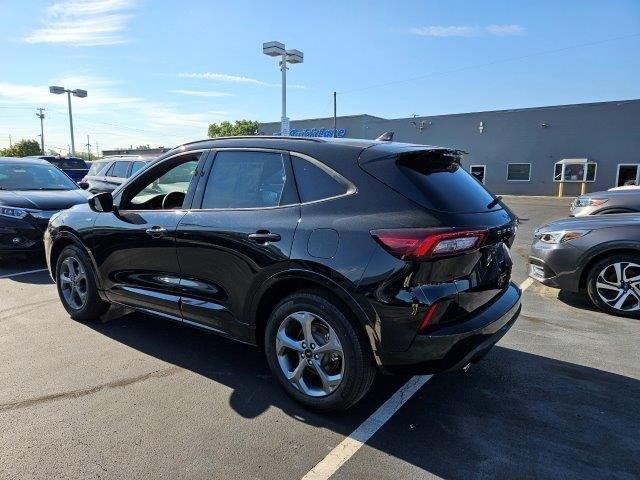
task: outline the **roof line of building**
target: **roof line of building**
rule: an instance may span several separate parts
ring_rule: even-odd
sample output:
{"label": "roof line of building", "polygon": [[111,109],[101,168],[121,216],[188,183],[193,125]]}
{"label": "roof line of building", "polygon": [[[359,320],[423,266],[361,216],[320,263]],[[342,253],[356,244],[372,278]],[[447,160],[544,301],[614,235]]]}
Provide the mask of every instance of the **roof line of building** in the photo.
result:
{"label": "roof line of building", "polygon": [[[338,116],[337,118],[342,119],[366,117],[384,121],[424,119],[442,117],[448,117],[462,115],[497,113],[509,113],[527,111],[531,111],[562,108],[575,108],[589,106],[594,106],[606,104],[623,104],[640,102],[640,99],[629,99],[625,100],[620,100],[567,104],[532,107],[514,108],[510,109],[490,110],[431,115],[424,115],[412,117],[407,117],[387,118],[366,114]],[[317,118],[307,118],[292,120],[290,122],[305,121],[333,120],[333,117],[319,117]],[[277,124],[280,122],[265,122],[261,125],[271,124],[272,123]]]}

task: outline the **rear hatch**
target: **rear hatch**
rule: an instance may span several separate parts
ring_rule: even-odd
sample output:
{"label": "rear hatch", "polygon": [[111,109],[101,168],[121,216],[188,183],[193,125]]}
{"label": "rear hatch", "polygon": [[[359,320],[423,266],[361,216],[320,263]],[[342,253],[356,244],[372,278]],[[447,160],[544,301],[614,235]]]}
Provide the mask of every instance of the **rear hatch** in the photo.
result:
{"label": "rear hatch", "polygon": [[512,266],[509,249],[513,242],[517,226],[517,219],[505,205],[461,166],[462,151],[434,147],[410,146],[393,149],[393,143],[388,146],[378,145],[365,150],[359,160],[361,168],[389,187],[428,211],[429,215],[441,221],[438,229],[412,229],[418,237],[423,236],[428,243],[434,232],[483,232],[483,239],[471,248],[440,255],[431,255],[420,258],[413,258],[415,271],[411,278],[412,288],[446,283],[455,284],[458,294],[456,300],[448,303],[431,322],[431,327],[445,323],[460,321],[492,302],[509,284]]}

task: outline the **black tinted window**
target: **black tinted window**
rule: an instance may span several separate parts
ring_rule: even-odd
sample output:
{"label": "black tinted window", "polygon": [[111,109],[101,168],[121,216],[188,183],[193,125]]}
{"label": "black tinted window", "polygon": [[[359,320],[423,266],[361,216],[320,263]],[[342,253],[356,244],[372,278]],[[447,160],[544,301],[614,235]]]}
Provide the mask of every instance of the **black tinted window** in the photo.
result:
{"label": "black tinted window", "polygon": [[86,164],[82,159],[76,158],[65,158],[61,159],[57,166],[62,169],[83,169],[88,168]]}
{"label": "black tinted window", "polygon": [[345,185],[334,178],[328,173],[319,167],[308,161],[292,155],[291,157],[295,176],[301,201],[308,202],[337,196],[346,193],[347,189]]}
{"label": "black tinted window", "polygon": [[109,176],[124,178],[127,176],[127,172],[130,164],[130,162],[115,162],[113,166],[110,169],[108,175]]}
{"label": "black tinted window", "polygon": [[227,152],[217,152],[205,191],[202,208],[245,208],[268,207],[280,205],[286,180],[286,176],[282,155],[277,153],[259,152]]}

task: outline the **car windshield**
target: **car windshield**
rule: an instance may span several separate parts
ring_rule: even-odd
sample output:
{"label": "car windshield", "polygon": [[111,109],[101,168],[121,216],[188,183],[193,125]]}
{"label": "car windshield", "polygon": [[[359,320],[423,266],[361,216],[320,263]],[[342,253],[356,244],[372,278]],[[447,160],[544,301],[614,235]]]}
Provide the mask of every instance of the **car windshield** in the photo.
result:
{"label": "car windshield", "polygon": [[72,180],[53,165],[31,164],[18,164],[6,163],[0,165],[0,189],[5,190],[70,190],[78,188]]}

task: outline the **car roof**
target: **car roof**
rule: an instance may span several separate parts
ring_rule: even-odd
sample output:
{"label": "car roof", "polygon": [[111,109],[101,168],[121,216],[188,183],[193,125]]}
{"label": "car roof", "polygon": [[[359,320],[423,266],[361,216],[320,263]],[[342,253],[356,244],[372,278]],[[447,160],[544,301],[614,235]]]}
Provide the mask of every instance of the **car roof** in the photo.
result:
{"label": "car roof", "polygon": [[0,157],[0,163],[9,164],[30,164],[37,163],[47,165],[51,165],[48,161],[35,157]]}
{"label": "car roof", "polygon": [[159,157],[159,160],[183,151],[220,148],[263,148],[284,150],[304,153],[312,156],[323,152],[351,151],[357,156],[364,150],[378,146],[380,154],[389,154],[418,149],[423,150],[438,149],[442,147],[365,139],[343,138],[270,136],[255,135],[249,136],[220,137],[196,141],[184,144],[173,149]]}
{"label": "car roof", "polygon": [[148,162],[154,158],[148,157],[144,157],[137,155],[115,155],[104,157],[94,161],[139,161]]}

